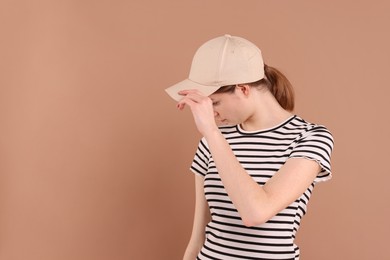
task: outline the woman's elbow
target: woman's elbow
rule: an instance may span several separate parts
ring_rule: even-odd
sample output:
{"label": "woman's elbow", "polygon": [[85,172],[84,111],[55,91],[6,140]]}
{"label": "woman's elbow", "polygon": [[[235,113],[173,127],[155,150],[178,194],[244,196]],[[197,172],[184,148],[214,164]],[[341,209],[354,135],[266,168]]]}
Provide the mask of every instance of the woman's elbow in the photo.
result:
{"label": "woman's elbow", "polygon": [[247,227],[251,227],[258,226],[267,222],[273,215],[271,214],[267,214],[267,213],[263,211],[264,212],[257,212],[246,216],[242,216],[242,220],[243,224]]}

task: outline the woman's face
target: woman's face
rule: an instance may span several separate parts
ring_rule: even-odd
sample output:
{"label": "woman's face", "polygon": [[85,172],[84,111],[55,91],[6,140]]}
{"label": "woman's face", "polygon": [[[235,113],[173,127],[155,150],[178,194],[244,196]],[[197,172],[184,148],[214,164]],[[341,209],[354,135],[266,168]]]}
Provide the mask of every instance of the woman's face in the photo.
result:
{"label": "woman's face", "polygon": [[212,101],[216,123],[220,126],[225,125],[234,125],[239,124],[243,122],[248,118],[248,114],[249,110],[248,103],[238,88],[232,93],[221,93],[213,94],[209,96]]}

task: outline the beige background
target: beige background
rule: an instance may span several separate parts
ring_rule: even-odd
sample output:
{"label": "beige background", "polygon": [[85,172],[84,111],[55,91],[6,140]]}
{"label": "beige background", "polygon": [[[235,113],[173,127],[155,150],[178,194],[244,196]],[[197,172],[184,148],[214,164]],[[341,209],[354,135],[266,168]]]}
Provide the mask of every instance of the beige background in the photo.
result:
{"label": "beige background", "polygon": [[91,1],[80,0],[56,1],[48,0],[24,1],[0,0],[0,260],[77,260],[180,259],[190,234],[193,210],[193,176],[187,171],[199,138],[188,110],[180,113],[162,89],[187,77],[193,54],[199,45],[211,38],[227,33],[244,37],[256,43],[263,50],[266,63],[281,69],[295,86],[297,97],[296,113],[307,120],[326,125],[334,134],[336,144],[333,156],[333,181],[317,186],[298,237],[303,260],[356,259],[390,259],[388,245],[390,229],[388,148],[390,144],[389,100],[390,36],[390,4],[386,1],[332,1],[194,0],[147,1],[113,0]]}

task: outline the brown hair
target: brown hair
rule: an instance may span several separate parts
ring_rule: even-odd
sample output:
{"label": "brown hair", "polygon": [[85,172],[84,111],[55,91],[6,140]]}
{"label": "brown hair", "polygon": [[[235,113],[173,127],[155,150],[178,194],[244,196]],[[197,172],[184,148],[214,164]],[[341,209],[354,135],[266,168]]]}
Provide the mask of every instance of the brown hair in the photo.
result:
{"label": "brown hair", "polygon": [[[291,84],[287,78],[277,69],[267,65],[264,65],[265,74],[265,78],[255,82],[249,83],[245,83],[252,87],[256,87],[261,85],[265,85],[269,89],[276,99],[281,106],[288,111],[292,111],[294,108],[294,93],[293,88]],[[236,85],[231,85],[229,86],[223,86],[214,93],[234,93]]]}

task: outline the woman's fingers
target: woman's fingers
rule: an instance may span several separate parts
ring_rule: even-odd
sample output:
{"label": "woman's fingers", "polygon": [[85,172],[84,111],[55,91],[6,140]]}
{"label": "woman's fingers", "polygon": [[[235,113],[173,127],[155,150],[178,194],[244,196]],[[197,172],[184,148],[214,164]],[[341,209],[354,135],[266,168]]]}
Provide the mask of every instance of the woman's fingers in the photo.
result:
{"label": "woman's fingers", "polygon": [[195,104],[197,103],[191,99],[187,97],[184,97],[178,102],[177,107],[179,110],[183,110],[186,104],[187,105],[191,107]]}
{"label": "woman's fingers", "polygon": [[186,90],[182,90],[177,93],[180,95],[185,96],[189,94],[194,93],[201,94],[198,90],[194,89],[190,89]]}
{"label": "woman's fingers", "polygon": [[188,98],[196,102],[197,103],[201,102],[203,100],[208,99],[208,97],[204,95],[200,92],[197,90],[181,90],[183,91],[179,91],[178,94]]}
{"label": "woman's fingers", "polygon": [[209,99],[207,96],[205,96],[197,90],[184,90],[177,93],[183,96],[183,98],[178,102],[177,107],[179,110],[183,110],[186,104],[187,105],[191,107],[192,107],[197,104],[199,104],[206,101],[206,102],[210,100]]}
{"label": "woman's fingers", "polygon": [[203,94],[196,90],[185,90],[178,93],[184,97],[178,102],[177,107],[179,110],[183,110],[186,105],[190,108],[195,121],[196,126],[201,133],[204,134],[210,129],[214,129],[216,126],[214,115],[214,112],[211,99]]}

